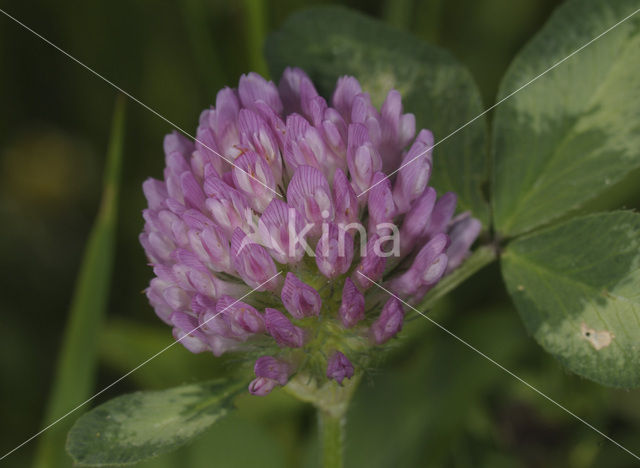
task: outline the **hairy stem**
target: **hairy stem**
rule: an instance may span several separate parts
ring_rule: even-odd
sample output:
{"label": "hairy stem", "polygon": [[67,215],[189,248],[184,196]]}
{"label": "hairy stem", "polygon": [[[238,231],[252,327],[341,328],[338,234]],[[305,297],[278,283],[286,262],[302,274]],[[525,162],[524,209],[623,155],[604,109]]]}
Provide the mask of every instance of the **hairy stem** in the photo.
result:
{"label": "hairy stem", "polygon": [[343,451],[346,421],[346,417],[342,415],[337,416],[318,408],[319,433],[320,433],[322,452],[322,468],[343,468]]}

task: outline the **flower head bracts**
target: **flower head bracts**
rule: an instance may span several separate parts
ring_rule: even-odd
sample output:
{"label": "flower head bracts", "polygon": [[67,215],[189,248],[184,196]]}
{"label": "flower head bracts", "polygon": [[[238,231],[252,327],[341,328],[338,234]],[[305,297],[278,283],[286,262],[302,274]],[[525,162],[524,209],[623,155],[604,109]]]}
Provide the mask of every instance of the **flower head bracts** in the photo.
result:
{"label": "flower head bracts", "polygon": [[[148,179],[142,186],[149,205],[143,212],[145,227],[139,239],[156,273],[146,293],[158,316],[173,329],[174,337],[192,352],[245,352],[257,357],[250,393],[263,396],[298,373],[342,385],[366,366],[366,350],[392,340],[402,328],[405,313],[401,302],[393,298],[381,299],[371,282],[378,282],[407,301],[417,301],[443,277],[463,262],[482,226],[467,213],[454,217],[457,196],[450,192],[440,197],[428,184],[432,168],[433,135],[427,130],[416,131],[414,115],[403,113],[400,93],[391,89],[379,111],[354,77],[340,77],[330,103],[320,96],[309,78],[301,69],[286,69],[278,86],[254,73],[242,76],[237,89],[225,88],[218,93],[215,106],[201,113],[195,144],[174,132],[164,140],[166,163],[163,180]],[[394,177],[387,177],[405,163]]]}

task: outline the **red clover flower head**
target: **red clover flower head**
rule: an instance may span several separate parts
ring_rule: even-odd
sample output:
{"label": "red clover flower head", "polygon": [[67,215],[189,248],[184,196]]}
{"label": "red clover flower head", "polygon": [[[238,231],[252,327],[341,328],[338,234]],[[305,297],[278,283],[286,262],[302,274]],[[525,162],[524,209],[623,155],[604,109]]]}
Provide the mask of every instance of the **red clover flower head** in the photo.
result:
{"label": "red clover flower head", "polygon": [[164,180],[148,179],[142,186],[149,205],[143,212],[145,227],[139,239],[156,274],[145,293],[159,318],[173,328],[174,337],[193,353],[210,352],[217,356],[230,352],[241,352],[255,361],[255,378],[248,387],[253,395],[265,395],[297,374],[341,384],[367,365],[367,350],[392,340],[402,328],[404,317],[403,303],[374,286],[374,281],[409,302],[418,301],[446,275],[463,262],[482,225],[466,212],[454,218],[456,195],[450,192],[439,197],[428,183],[432,168],[433,134],[424,129],[415,137],[415,116],[403,112],[400,93],[391,89],[379,111],[354,77],[339,78],[330,105],[317,91],[309,77],[299,68],[287,68],[278,86],[255,73],[241,76],[237,89],[225,88],[218,93],[215,106],[201,113],[195,143],[174,132],[164,139],[165,165]]}

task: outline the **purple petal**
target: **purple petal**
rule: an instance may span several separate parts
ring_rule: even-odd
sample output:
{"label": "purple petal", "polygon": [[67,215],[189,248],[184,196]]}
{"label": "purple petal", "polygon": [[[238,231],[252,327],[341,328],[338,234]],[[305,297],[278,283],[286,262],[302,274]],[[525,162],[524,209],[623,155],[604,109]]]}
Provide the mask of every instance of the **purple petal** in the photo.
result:
{"label": "purple petal", "polygon": [[335,203],[335,223],[347,225],[356,222],[358,219],[359,208],[356,194],[346,176],[341,169],[337,169],[334,175],[333,186],[333,196]]}
{"label": "purple petal", "polygon": [[197,295],[192,302],[192,308],[194,305],[201,311],[198,313],[200,326],[200,330],[207,335],[215,335],[226,338],[237,338],[232,331],[229,322],[227,315],[224,311],[220,311],[208,304],[203,307],[202,304],[202,298]]}
{"label": "purple petal", "polygon": [[215,281],[210,272],[205,268],[195,268],[185,264],[179,263],[173,266],[172,270],[177,283],[186,291],[194,291],[207,296],[213,297],[217,297]]}
{"label": "purple petal", "polygon": [[166,135],[164,139],[163,145],[164,151],[166,155],[173,153],[178,153],[184,157],[189,157],[194,150],[195,149],[194,144],[190,139],[176,131]]}
{"label": "purple petal", "polygon": [[341,385],[345,378],[350,379],[354,374],[354,369],[352,364],[342,352],[336,351],[331,356],[328,361],[326,374],[327,378],[335,380]]}
{"label": "purple petal", "polygon": [[346,278],[342,293],[342,301],[339,310],[339,314],[341,321],[345,328],[351,328],[364,318],[365,304],[365,299],[363,294],[358,289],[350,278]]}
{"label": "purple petal", "polygon": [[175,286],[169,286],[162,291],[162,296],[166,303],[175,311],[179,311],[188,310],[190,302],[190,295],[183,289],[179,287]]}
{"label": "purple petal", "polygon": [[215,226],[215,223],[202,211],[195,209],[186,209],[181,215],[182,220],[186,225],[187,228],[201,230],[207,227],[211,226]]}
{"label": "purple petal", "polygon": [[191,308],[194,313],[199,315],[205,311],[210,310],[215,310],[216,302],[213,298],[199,294],[196,294],[192,299],[191,304]]}
{"label": "purple petal", "polygon": [[227,317],[229,326],[232,333],[237,337],[244,340],[248,336],[253,334],[264,333],[266,330],[262,314],[252,306],[244,302],[238,300],[230,296],[222,295],[216,304],[216,312],[223,314]]}
{"label": "purple petal", "polygon": [[208,197],[205,203],[207,210],[217,225],[221,227],[227,236],[231,237],[235,228],[247,228],[253,216],[252,210],[245,196],[217,177],[212,176],[205,178],[204,187],[205,192]]}
{"label": "purple petal", "polygon": [[250,393],[255,396],[265,396],[270,393],[277,384],[277,382],[273,380],[266,378],[262,377],[258,377],[251,382],[248,387]]}
{"label": "purple petal", "polygon": [[203,333],[199,330],[197,319],[181,312],[175,312],[171,317],[171,321],[174,326],[173,332],[174,338],[182,344],[186,348],[193,353],[199,353],[204,351],[207,349],[206,338]]}
{"label": "purple petal", "polygon": [[286,125],[279,115],[274,112],[273,109],[263,102],[259,101],[254,106],[254,110],[262,116],[269,125],[281,148],[284,147],[285,136],[286,132]]}
{"label": "purple petal", "polygon": [[[221,157],[227,152],[218,145],[212,122],[216,120],[215,118],[216,112],[212,109],[208,109],[201,112],[199,123],[196,132],[195,150],[193,154],[196,163],[192,159],[192,164],[202,165],[203,168],[210,165],[218,174],[225,170],[228,166],[227,162]],[[232,145],[237,142],[237,134],[234,120],[231,124],[231,121],[223,133],[221,130],[220,141],[228,145]],[[230,137],[231,142],[228,142],[224,139]]]}
{"label": "purple petal", "polygon": [[164,182],[152,178],[148,178],[143,184],[143,191],[149,205],[149,208],[153,210],[158,210],[165,207],[165,201],[168,196],[166,185]]}
{"label": "purple petal", "polygon": [[[188,227],[181,217],[167,211],[160,212],[158,217],[165,226],[167,226],[170,233],[171,238],[178,247],[188,247]],[[166,228],[164,232],[168,232]]]}
{"label": "purple petal", "polygon": [[449,229],[449,235],[451,239],[451,243],[447,250],[448,263],[446,274],[455,269],[462,263],[469,254],[469,249],[480,233],[482,229],[482,225],[480,221],[471,217],[470,213],[466,212],[457,217]]}
{"label": "purple petal", "polygon": [[158,278],[151,279],[151,281],[149,286],[145,292],[150,303],[158,317],[166,323],[172,325],[170,318],[171,314],[174,312],[170,305],[164,300],[163,292],[169,285],[169,283]]}
{"label": "purple petal", "polygon": [[302,105],[304,114],[315,127],[320,127],[326,110],[328,109],[325,99],[321,96],[317,95],[311,98],[307,98],[302,101]]}
{"label": "purple petal", "polygon": [[431,287],[436,284],[443,275],[446,269],[447,263],[447,258],[445,251],[449,244],[449,239],[447,235],[441,233],[434,236],[420,251],[417,255],[411,267],[401,276],[391,281],[390,288],[396,293],[402,295],[412,295],[416,293],[420,287],[424,286]]}
{"label": "purple petal", "polygon": [[300,280],[293,274],[288,272],[281,293],[281,298],[284,305],[288,312],[295,318],[300,319],[315,315],[319,315],[322,303],[319,293],[313,288]]}
{"label": "purple petal", "polygon": [[[223,169],[221,163],[219,164],[214,163],[214,160],[207,155],[200,151],[194,151],[191,158],[190,163],[190,168],[197,180],[203,180],[207,171],[213,172],[218,176]],[[218,160],[223,161],[219,157]]]}
{"label": "purple petal", "polygon": [[[200,126],[204,128],[210,128],[214,135],[216,146],[211,149],[217,149],[218,153],[223,156],[228,160],[233,160],[240,154],[241,150],[239,149],[240,141],[236,123],[240,109],[240,105],[235,91],[229,88],[224,88],[218,92],[216,99],[216,107],[207,114],[203,115],[201,119]],[[227,161],[222,161],[218,163],[222,169],[227,166]],[[209,153],[210,157],[220,159],[219,155]]]}
{"label": "purple petal", "polygon": [[256,211],[261,212],[266,208],[275,195],[275,179],[267,162],[256,153],[252,151],[248,151],[236,159],[233,174],[234,185],[240,192],[244,194],[251,205]]}
{"label": "purple petal", "polygon": [[228,239],[221,228],[216,225],[205,226],[202,230],[191,229],[188,234],[190,247],[202,262],[214,271],[222,271],[230,273],[235,272],[231,264],[230,248]]}
{"label": "purple petal", "polygon": [[172,152],[165,155],[166,168],[172,176],[179,176],[183,173],[189,171],[189,167],[184,155],[178,152]]}
{"label": "purple petal", "polygon": [[263,101],[267,104],[278,114],[282,113],[283,107],[277,89],[274,83],[266,80],[261,76],[253,71],[248,74],[240,77],[238,89],[238,95],[243,106],[250,109],[254,107],[255,103],[259,101]]}
{"label": "purple petal", "polygon": [[447,192],[438,199],[432,212],[429,224],[424,234],[430,238],[436,235],[436,234],[445,232],[450,221],[455,211],[457,200],[457,196],[452,192]]}
{"label": "purple petal", "polygon": [[300,166],[296,170],[287,188],[287,199],[290,205],[294,207],[298,212],[304,216],[309,223],[314,223],[316,232],[322,223],[330,221],[334,219],[334,210],[331,192],[328,182],[322,173],[318,169],[308,166]]}
{"label": "purple petal", "polygon": [[282,174],[282,160],[280,156],[280,152],[279,143],[271,127],[263,117],[259,113],[246,109],[242,109],[239,114],[238,123],[238,127],[243,144],[257,153],[265,160],[271,169],[275,181],[280,182]]}
{"label": "purple petal", "polygon": [[328,278],[332,279],[347,272],[352,262],[354,253],[353,238],[350,233],[333,223],[324,224],[322,236],[317,244],[315,253],[316,257],[316,263],[320,272]]}
{"label": "purple petal", "polygon": [[165,156],[167,166],[164,171],[165,182],[167,187],[167,192],[169,197],[174,199],[181,203],[184,203],[184,197],[180,178],[183,173],[191,171],[186,161],[182,155],[174,152]]}
{"label": "purple petal", "polygon": [[396,202],[401,213],[406,212],[409,208],[414,200],[418,198],[424,191],[430,178],[432,167],[430,155],[431,149],[433,145],[433,135],[428,130],[422,130],[414,143],[402,162],[404,166],[399,170],[393,193]]}
{"label": "purple petal", "polygon": [[334,157],[337,161],[337,167],[341,168],[346,167],[347,140],[348,134],[346,123],[340,114],[334,108],[328,108],[324,114],[324,119],[321,124],[324,138],[327,144],[333,153]]}
{"label": "purple petal", "polygon": [[390,222],[396,214],[396,207],[392,196],[390,180],[381,172],[376,172],[373,177],[372,182],[372,187],[369,192],[368,205],[370,220],[370,231],[377,231],[376,226],[381,224]]}
{"label": "purple petal", "polygon": [[397,168],[400,162],[402,151],[409,143],[415,134],[415,116],[412,114],[402,114],[403,110],[401,96],[399,92],[391,89],[381,107],[380,120],[381,133],[379,146],[383,161],[383,171],[387,173]]}
{"label": "purple petal", "polygon": [[281,79],[279,83],[279,91],[284,107],[285,114],[298,113],[303,113],[303,101],[308,101],[318,95],[312,82],[306,73],[299,68],[293,67],[287,67],[284,71]]}
{"label": "purple petal", "polygon": [[298,348],[303,346],[305,339],[305,334],[303,329],[296,326],[281,312],[275,309],[267,308],[265,311],[265,325],[268,333],[274,338],[278,345],[287,347]]}
{"label": "purple petal", "polygon": [[170,260],[172,254],[176,247],[169,237],[162,233],[156,232],[151,232],[149,233],[143,233],[138,237],[141,243],[149,260],[153,263],[165,262]]}
{"label": "purple petal", "polygon": [[258,226],[262,244],[267,248],[276,261],[283,264],[296,264],[304,257],[306,243],[305,238],[303,217],[299,214],[295,208],[290,207],[284,202],[278,199],[274,198],[262,214],[259,221]]}
{"label": "purple petal", "polygon": [[370,187],[374,173],[381,170],[382,166],[382,162],[379,154],[371,142],[365,139],[368,132],[364,126],[360,124],[351,124],[349,127],[349,140],[347,152],[347,163],[354,188],[358,195]]}
{"label": "purple petal", "polygon": [[255,243],[241,230],[237,228],[233,234],[231,242],[231,250],[233,258],[234,266],[240,276],[248,285],[261,291],[268,290],[276,291],[280,283],[278,277],[274,278],[266,284],[262,284],[276,275],[277,271],[275,264],[271,257],[263,247]]}
{"label": "purple petal", "polygon": [[256,376],[270,379],[275,381],[281,385],[285,385],[287,382],[291,371],[288,363],[270,356],[262,356],[256,360],[254,367],[254,372]]}
{"label": "purple petal", "polygon": [[187,236],[186,238],[188,228],[185,222],[181,218],[173,212],[168,210],[160,210],[155,216],[151,216],[149,219],[153,218],[153,221],[157,230],[157,233],[167,237],[171,242],[179,246],[185,246],[188,241]]}
{"label": "purple petal", "polygon": [[388,93],[381,107],[381,119],[389,134],[386,139],[397,139],[397,131],[400,125],[400,119],[403,111],[401,94],[397,90],[393,89],[388,92]]}
{"label": "purple petal", "polygon": [[371,326],[370,331],[371,337],[374,342],[379,345],[386,342],[397,334],[402,329],[404,314],[402,306],[399,300],[392,297],[385,304],[379,317]]}
{"label": "purple petal", "polygon": [[287,117],[286,128],[285,143],[283,155],[286,164],[292,171],[301,166],[305,165],[324,170],[327,162],[328,154],[328,149],[319,131],[309,124],[308,120],[297,114],[292,114]]}
{"label": "purple petal", "polygon": [[196,209],[203,210],[205,205],[205,195],[201,185],[196,180],[192,172],[188,171],[183,173],[180,178],[182,191],[184,196],[185,204],[187,207]]}
{"label": "purple petal", "polygon": [[366,289],[372,286],[372,281],[377,281],[382,278],[386,264],[387,257],[382,255],[380,251],[379,241],[380,237],[378,234],[373,234],[368,239],[366,247],[366,253],[356,270],[352,276],[355,283],[363,289]]}
{"label": "purple petal", "polygon": [[405,216],[400,232],[400,237],[403,251],[408,252],[414,246],[416,241],[426,235],[426,231],[429,225],[429,221],[436,202],[436,191],[429,186],[418,199],[413,203],[411,208]]}
{"label": "purple petal", "polygon": [[348,141],[348,147],[347,149],[348,153],[354,153],[356,149],[365,144],[366,143],[370,143],[370,140],[368,130],[366,126],[362,124],[358,123],[352,123],[348,125],[347,133]]}
{"label": "purple petal", "polygon": [[236,340],[216,335],[208,336],[208,345],[214,355],[214,356],[218,357],[222,355],[227,352],[231,352],[236,351],[243,349],[243,345]]}
{"label": "purple petal", "polygon": [[238,116],[240,108],[240,103],[237,95],[235,91],[229,87],[225,87],[218,92],[216,96],[216,103],[215,107],[216,113],[215,117],[216,121],[212,123],[219,125],[224,123],[235,122]]}
{"label": "purple petal", "polygon": [[345,119],[350,119],[353,101],[356,95],[360,94],[362,90],[358,81],[356,78],[349,76],[343,76],[338,79],[335,90],[332,97],[332,104]]}
{"label": "purple petal", "polygon": [[369,119],[377,120],[378,113],[374,106],[372,105],[370,97],[368,93],[360,93],[355,96],[352,102],[351,117],[351,122],[365,124],[368,128]]}

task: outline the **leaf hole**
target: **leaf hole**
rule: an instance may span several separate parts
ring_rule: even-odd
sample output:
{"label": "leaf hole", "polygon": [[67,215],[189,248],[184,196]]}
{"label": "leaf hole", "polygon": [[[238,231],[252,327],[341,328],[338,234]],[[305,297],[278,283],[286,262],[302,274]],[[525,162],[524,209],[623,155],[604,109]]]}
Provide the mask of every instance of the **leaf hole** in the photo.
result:
{"label": "leaf hole", "polygon": [[599,350],[603,349],[610,345],[615,335],[607,330],[603,330],[597,331],[594,329],[589,327],[583,322],[581,325],[581,333],[584,339],[588,341],[594,349]]}

